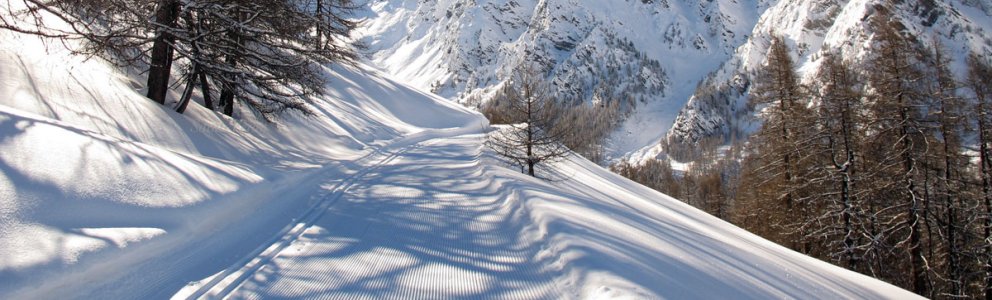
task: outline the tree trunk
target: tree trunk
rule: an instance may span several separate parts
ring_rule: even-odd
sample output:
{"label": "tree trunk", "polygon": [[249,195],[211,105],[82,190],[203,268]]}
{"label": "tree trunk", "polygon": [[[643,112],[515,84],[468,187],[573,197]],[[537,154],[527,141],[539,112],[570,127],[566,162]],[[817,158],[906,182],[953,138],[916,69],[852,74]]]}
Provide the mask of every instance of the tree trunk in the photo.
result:
{"label": "tree trunk", "polygon": [[[780,93],[784,96],[779,102],[781,113],[781,137],[782,142],[781,147],[785,147],[782,151],[784,184],[783,182],[783,188],[785,189],[784,202],[787,214],[794,214],[793,178],[792,171],[791,152],[794,146],[790,144],[789,123],[790,118],[799,117],[791,115],[791,106],[794,105],[791,101],[791,93],[787,90],[786,83],[779,82]],[[802,234],[798,236],[794,236],[788,239],[791,241],[791,249],[808,254],[800,245],[800,240],[803,239]],[[778,77],[791,78],[784,75]],[[793,72],[790,68],[787,72]]]}
{"label": "tree trunk", "polygon": [[527,107],[527,118],[528,122],[527,131],[527,153],[528,175],[535,177],[534,167],[535,163],[534,158],[533,147],[535,142],[534,139],[534,132],[535,118],[533,108],[533,96],[528,94],[530,92],[525,92]]}
{"label": "tree trunk", "polygon": [[199,74],[200,86],[204,104],[206,108],[212,111],[214,110],[214,106],[211,95],[209,83],[205,72],[200,72]]}
{"label": "tree trunk", "polygon": [[[234,91],[235,87],[236,89],[237,79],[235,76],[230,78],[226,78],[224,83],[222,85],[222,89],[219,101],[223,108],[223,113],[228,116],[233,116],[234,106],[235,105],[234,100],[236,95]],[[226,56],[225,61],[232,69],[236,67],[241,57],[240,51],[243,51],[244,46],[244,42],[240,34],[232,29],[229,30],[227,35],[233,42],[234,40],[233,50]],[[243,17],[239,17],[239,21],[245,18]]]}
{"label": "tree trunk", "polygon": [[223,107],[223,113],[228,116],[233,116],[234,102],[234,96],[233,87],[229,84],[224,84],[220,97],[219,101]]}
{"label": "tree trunk", "polygon": [[316,33],[316,43],[315,48],[318,50],[323,50],[324,42],[323,44],[324,34],[324,28],[320,26],[323,21],[323,0],[316,0],[316,17],[319,21],[315,23],[316,25],[315,31]]}
{"label": "tree trunk", "polygon": [[992,300],[992,242],[987,242],[992,240],[992,183],[990,179],[992,170],[992,160],[989,156],[988,139],[986,130],[984,126],[980,125],[981,139],[980,137],[981,151],[980,159],[981,163],[983,199],[985,208],[984,225],[985,251],[985,266],[986,277],[984,291],[986,300]]}
{"label": "tree trunk", "polygon": [[843,208],[842,215],[844,226],[844,238],[843,242],[844,246],[845,259],[847,264],[847,268],[854,270],[856,267],[856,263],[854,253],[853,254],[854,249],[853,228],[851,212],[852,208],[849,192],[850,186],[850,178],[845,169],[843,176],[841,191],[842,190],[841,196]]}
{"label": "tree trunk", "polygon": [[187,108],[188,104],[191,100],[192,93],[195,88],[197,80],[201,71],[199,64],[194,62],[192,74],[190,76],[187,80],[186,86],[176,110],[179,114],[183,114]]}
{"label": "tree trunk", "polygon": [[[202,72],[201,65],[197,60],[200,56],[200,48],[197,40],[193,39],[191,42],[193,67],[191,72],[187,81],[186,87],[182,95],[176,110],[178,113],[183,114],[187,108],[199,77]],[[187,22],[192,28],[194,36],[199,35],[200,30],[194,26],[195,22],[191,11],[186,11],[185,17]]]}
{"label": "tree trunk", "polygon": [[154,40],[151,52],[151,58],[147,83],[148,89],[147,97],[161,104],[165,104],[165,100],[168,90],[174,49],[172,45],[176,38],[165,28],[160,27],[174,27],[178,18],[180,3],[176,0],[160,0],[156,12],[155,23],[159,24],[158,35]]}
{"label": "tree trunk", "polygon": [[904,174],[906,182],[906,188],[910,202],[908,208],[908,216],[905,223],[910,230],[910,239],[909,250],[911,258],[911,272],[913,288],[914,292],[920,295],[928,296],[928,289],[926,283],[926,271],[924,267],[924,262],[923,251],[921,245],[921,238],[919,222],[919,205],[916,192],[916,186],[913,174],[915,171],[915,159],[912,152],[913,148],[912,142],[910,137],[911,133],[911,129],[908,124],[910,121],[909,113],[910,108],[903,98],[898,101],[902,106],[900,110],[900,118],[902,124],[901,128]]}
{"label": "tree trunk", "polygon": [[841,194],[844,210],[842,214],[844,225],[844,241],[847,264],[849,269],[855,270],[857,264],[854,252],[855,245],[854,236],[854,226],[852,223],[853,200],[851,195],[852,175],[853,169],[855,165],[855,156],[851,140],[852,130],[851,131],[852,121],[850,103],[850,99],[845,99],[842,114],[842,131],[844,142],[844,151],[846,158],[844,165],[840,168],[843,174],[842,179],[842,192]]}
{"label": "tree trunk", "polygon": [[985,255],[984,259],[985,267],[985,281],[984,291],[986,300],[992,300],[992,242],[987,242],[992,240],[992,159],[988,145],[989,141],[986,118],[987,111],[985,95],[979,92],[979,87],[975,87],[977,98],[977,114],[980,151],[979,155],[982,184],[983,200],[985,208],[983,235],[985,241],[984,246]]}
{"label": "tree trunk", "polygon": [[[942,135],[945,139],[943,145],[944,157],[944,166],[943,179],[945,187],[945,206],[947,222],[946,226],[949,275],[951,282],[953,295],[961,295],[963,291],[962,288],[961,267],[959,264],[959,259],[960,251],[957,247],[957,238],[956,233],[957,227],[955,198],[956,192],[952,184],[952,170],[955,166],[950,151],[957,151],[951,149],[947,137],[951,136],[945,120],[941,126]],[[942,100],[941,108],[942,116],[946,116],[946,111]]]}

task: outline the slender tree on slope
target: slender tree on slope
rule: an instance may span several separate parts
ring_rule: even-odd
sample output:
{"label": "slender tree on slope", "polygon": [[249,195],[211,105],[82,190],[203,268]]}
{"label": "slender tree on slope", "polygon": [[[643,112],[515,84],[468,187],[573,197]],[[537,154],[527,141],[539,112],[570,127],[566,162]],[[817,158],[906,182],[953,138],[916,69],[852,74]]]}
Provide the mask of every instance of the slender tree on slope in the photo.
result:
{"label": "slender tree on slope", "polygon": [[992,150],[990,146],[992,142],[992,67],[986,57],[980,57],[976,55],[971,55],[968,60],[969,64],[968,84],[975,96],[974,107],[972,117],[977,125],[977,136],[980,179],[981,179],[981,201],[982,213],[980,217],[983,241],[979,259],[984,269],[984,284],[983,291],[986,299],[992,299]]}
{"label": "slender tree on slope", "polygon": [[967,169],[968,160],[963,154],[963,137],[965,133],[964,100],[959,94],[959,85],[950,70],[950,60],[943,46],[938,42],[934,42],[926,59],[929,85],[927,84],[931,106],[928,110],[933,115],[932,119],[935,124],[933,141],[939,146],[931,151],[938,173],[938,183],[934,189],[943,202],[942,214],[938,215],[938,225],[943,225],[945,273],[943,278],[948,281],[948,288],[944,294],[953,297],[964,297],[966,242],[969,232],[966,227],[967,217],[964,212],[966,208],[961,198],[965,194],[964,179],[961,173]]}
{"label": "slender tree on slope", "polygon": [[[868,78],[869,84],[873,91],[870,95],[870,108],[873,119],[868,131],[875,133],[870,137],[874,158],[870,160],[876,163],[874,170],[879,173],[875,185],[874,197],[879,207],[873,213],[880,216],[877,220],[881,236],[892,239],[877,241],[883,243],[874,247],[887,248],[894,246],[907,250],[910,285],[913,291],[921,295],[929,295],[929,288],[921,232],[923,205],[923,193],[919,190],[922,173],[919,162],[928,150],[925,135],[926,127],[923,110],[927,104],[923,93],[919,90],[923,76],[917,61],[916,50],[911,42],[901,35],[896,26],[903,26],[882,14],[878,14],[871,20],[876,30],[874,39],[880,46],[870,60],[873,70]],[[888,266],[880,264],[878,272],[889,273]]]}
{"label": "slender tree on slope", "polygon": [[806,252],[803,243],[794,236],[802,235],[794,222],[794,216],[805,213],[805,208],[799,204],[801,180],[797,178],[800,165],[806,163],[808,151],[803,151],[804,144],[808,141],[797,139],[803,130],[809,130],[809,125],[800,117],[810,115],[807,106],[806,94],[795,71],[795,66],[784,40],[779,36],[773,35],[768,52],[766,65],[759,73],[751,91],[750,103],[762,109],[764,120],[762,127],[752,138],[758,141],[755,145],[763,153],[754,175],[759,177],[752,188],[762,194],[755,198],[759,201],[777,201],[782,205],[759,205],[769,209],[781,209],[781,211],[764,213],[782,217],[772,222],[781,236],[779,240],[791,245],[793,249]]}
{"label": "slender tree on slope", "polygon": [[829,255],[838,259],[849,269],[859,269],[860,254],[858,248],[861,238],[860,223],[861,209],[857,184],[858,180],[860,148],[861,141],[859,131],[863,128],[864,120],[862,103],[863,97],[858,85],[859,77],[844,60],[839,53],[831,53],[828,49],[818,75],[822,83],[818,93],[820,124],[824,130],[827,169],[831,171],[826,180],[832,183],[823,188],[832,191],[818,194],[825,197],[824,201],[836,203],[834,209],[830,209],[824,215],[822,234],[827,236],[828,244],[836,244],[839,239],[839,248]]}
{"label": "slender tree on slope", "polygon": [[516,70],[509,81],[502,90],[501,96],[491,101],[504,101],[507,106],[508,117],[512,123],[507,130],[494,132],[489,139],[489,145],[494,151],[520,165],[531,176],[536,176],[536,167],[541,164],[555,161],[563,158],[570,152],[563,142],[568,131],[562,126],[555,126],[555,120],[559,115],[560,107],[548,94],[548,88],[537,68],[525,65]]}

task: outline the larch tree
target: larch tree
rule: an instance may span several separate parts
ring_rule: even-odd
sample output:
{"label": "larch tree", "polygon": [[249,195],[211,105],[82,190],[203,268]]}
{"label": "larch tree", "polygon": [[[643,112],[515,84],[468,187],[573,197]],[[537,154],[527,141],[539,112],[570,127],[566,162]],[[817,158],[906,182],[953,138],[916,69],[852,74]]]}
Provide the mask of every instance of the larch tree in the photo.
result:
{"label": "larch tree", "polygon": [[793,249],[803,251],[810,250],[796,237],[805,235],[797,231],[802,230],[793,217],[806,213],[805,208],[799,203],[801,199],[800,190],[803,184],[799,178],[803,172],[801,165],[807,163],[807,152],[803,148],[807,146],[803,131],[810,129],[807,93],[801,84],[788,48],[781,36],[773,35],[767,54],[767,60],[765,65],[755,78],[750,94],[750,104],[762,109],[763,125],[753,137],[759,161],[757,168],[752,174],[764,178],[755,182],[751,188],[758,192],[756,202],[778,201],[757,205],[769,210],[781,210],[776,212],[764,212],[782,218],[773,221],[780,232],[780,240],[791,245]]}
{"label": "larch tree", "polygon": [[875,257],[879,274],[889,280],[899,280],[898,270],[888,269],[893,265],[897,266],[908,259],[909,286],[919,295],[929,295],[928,268],[922,244],[923,208],[923,195],[920,184],[923,173],[919,164],[927,152],[925,108],[928,100],[920,89],[924,75],[919,65],[916,48],[912,41],[902,36],[899,30],[903,25],[880,12],[871,19],[874,30],[873,41],[878,45],[873,57],[868,59],[872,71],[869,75],[871,123],[868,130],[873,133],[869,138],[873,157],[871,161],[875,178],[872,194],[875,208],[872,212],[879,230],[875,234],[880,237],[873,246],[877,252],[903,252],[909,257],[895,258],[888,263],[883,263],[885,257]]}
{"label": "larch tree", "polygon": [[541,164],[563,159],[570,152],[563,142],[568,132],[564,126],[556,126],[556,120],[559,116],[560,107],[549,94],[547,85],[537,68],[529,65],[523,65],[515,70],[511,78],[504,86],[500,96],[491,101],[502,101],[506,103],[506,113],[511,122],[508,129],[495,132],[490,136],[488,144],[494,151],[519,165],[526,170],[528,175],[536,177],[536,167]]}
{"label": "larch tree", "polygon": [[925,60],[928,82],[928,93],[932,106],[928,110],[932,115],[932,119],[935,123],[933,143],[938,147],[931,152],[937,172],[938,181],[933,190],[942,203],[942,213],[935,217],[939,218],[938,225],[942,225],[944,250],[945,272],[943,278],[948,281],[948,287],[944,292],[946,296],[963,297],[964,293],[966,247],[965,242],[969,234],[965,213],[966,207],[961,199],[965,193],[963,172],[967,169],[969,159],[963,154],[966,119],[964,115],[965,101],[959,94],[959,85],[949,67],[950,60],[943,46],[938,42],[934,42]]}
{"label": "larch tree", "polygon": [[[241,1],[200,0],[187,7],[193,15],[186,20],[182,31],[185,43],[180,52],[191,61],[193,74],[188,76],[190,85],[198,81],[207,87],[207,79],[219,88],[218,104],[224,114],[233,115],[235,102],[242,102],[250,109],[268,119],[271,114],[287,110],[294,110],[308,113],[307,104],[309,97],[323,92],[325,80],[320,71],[322,65],[332,62],[350,61],[356,56],[344,41],[330,42],[326,37],[332,35],[344,40],[358,24],[346,19],[346,14],[356,7],[339,5],[323,10],[320,14],[309,4],[297,1],[262,0],[249,2]],[[324,30],[323,37],[316,37],[314,31],[318,28],[337,28],[333,31]],[[345,4],[350,1],[339,0],[332,3]],[[211,93],[209,87],[204,92],[205,97]]]}
{"label": "larch tree", "polygon": [[968,57],[969,70],[967,83],[975,98],[971,116],[976,127],[977,137],[981,194],[980,200],[982,211],[981,218],[981,232],[983,241],[979,258],[980,264],[984,270],[984,278],[983,291],[986,299],[992,299],[992,241],[992,201],[992,153],[990,147],[992,143],[992,106],[992,68],[987,57],[981,57],[974,54]]}
{"label": "larch tree", "polygon": [[821,215],[826,218],[823,222],[822,234],[827,236],[828,244],[840,244],[829,255],[842,262],[847,268],[858,270],[861,256],[858,250],[862,233],[860,218],[862,214],[857,187],[860,166],[859,159],[862,140],[860,132],[864,125],[863,107],[859,76],[843,59],[839,53],[832,53],[828,50],[823,60],[818,77],[821,83],[817,95],[819,102],[819,122],[824,131],[823,136],[826,160],[824,164],[829,171],[827,177],[829,183],[819,195],[826,198],[825,201],[834,203],[834,208]]}
{"label": "larch tree", "polygon": [[219,94],[218,104],[224,114],[233,115],[235,102],[240,102],[267,120],[275,113],[287,110],[309,112],[306,104],[311,97],[323,91],[326,79],[321,73],[322,65],[333,62],[349,62],[356,56],[347,38],[358,23],[348,18],[356,7],[350,0],[263,0],[245,1],[223,0],[158,0],[151,3],[133,0],[22,0],[26,9],[18,13],[22,19],[43,20],[42,14],[51,14],[71,25],[69,30],[25,28],[12,20],[0,18],[0,27],[19,31],[60,38],[86,40],[85,47],[78,50],[87,54],[103,56],[124,66],[147,68],[147,96],[154,101],[166,105],[169,88],[174,84],[171,78],[177,62],[182,66],[186,85],[176,105],[176,111],[184,112],[196,85],[200,86],[205,106],[213,110],[215,92]]}

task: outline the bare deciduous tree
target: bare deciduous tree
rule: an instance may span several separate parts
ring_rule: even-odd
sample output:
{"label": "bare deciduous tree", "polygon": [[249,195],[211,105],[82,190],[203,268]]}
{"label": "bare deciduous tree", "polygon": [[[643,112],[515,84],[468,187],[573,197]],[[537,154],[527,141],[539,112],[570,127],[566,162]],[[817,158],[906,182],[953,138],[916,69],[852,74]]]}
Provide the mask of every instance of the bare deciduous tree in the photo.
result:
{"label": "bare deciduous tree", "polygon": [[548,94],[548,89],[539,71],[534,67],[525,65],[517,69],[502,90],[501,96],[492,101],[502,101],[506,103],[508,117],[513,123],[505,130],[494,132],[490,137],[488,144],[494,151],[526,169],[527,174],[536,177],[535,168],[539,164],[551,162],[564,158],[569,152],[563,141],[568,131],[562,126],[555,126],[555,120],[558,116],[559,106]]}
{"label": "bare deciduous tree", "polygon": [[[346,38],[358,24],[347,16],[357,7],[349,0],[266,0],[244,1],[222,0],[158,0],[153,2],[130,0],[20,0],[24,9],[0,17],[0,28],[58,38],[85,40],[84,47],[76,50],[87,54],[103,56],[124,66],[147,68],[148,98],[165,105],[176,63],[183,67],[186,86],[177,102],[176,109],[181,112],[186,109],[195,85],[200,85],[206,107],[213,109],[213,94],[216,90],[223,113],[232,116],[235,102],[240,102],[267,119],[274,113],[289,110],[308,112],[306,104],[310,97],[323,91],[326,79],[321,75],[320,66],[332,62],[348,62],[356,57]],[[70,25],[66,30],[45,27],[44,19],[53,16]],[[25,24],[25,20],[35,20],[34,24]]]}

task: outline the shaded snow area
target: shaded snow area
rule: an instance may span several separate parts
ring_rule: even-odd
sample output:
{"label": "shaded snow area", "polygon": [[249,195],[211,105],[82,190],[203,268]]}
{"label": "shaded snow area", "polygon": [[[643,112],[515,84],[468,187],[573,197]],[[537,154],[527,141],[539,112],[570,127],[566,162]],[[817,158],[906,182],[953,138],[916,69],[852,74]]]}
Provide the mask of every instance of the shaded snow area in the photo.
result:
{"label": "shaded snow area", "polygon": [[144,98],[138,84],[100,60],[71,56],[60,43],[0,31],[0,88],[0,299],[55,298],[163,298],[171,295],[187,284],[219,272],[267,241],[325,196],[338,181],[364,167],[361,158],[402,137],[439,128],[464,127],[480,130],[485,122],[480,116],[438,98],[390,81],[363,67],[328,69],[329,93],[313,105],[316,116],[285,115],[276,125],[257,120],[247,111],[240,111],[241,120],[232,120],[194,105],[182,116]]}
{"label": "shaded snow area", "polygon": [[308,224],[278,239],[280,244],[267,250],[224,279],[215,278],[218,286],[192,286],[179,295],[204,295],[209,298],[260,299],[268,298],[397,299],[491,298],[506,299],[644,299],[673,298],[678,299],[885,298],[914,299],[907,291],[782,248],[668,197],[623,179],[582,158],[573,157],[560,165],[556,183],[537,180],[503,167],[482,148],[481,133],[434,138],[390,149],[371,167],[348,182],[340,194]]}
{"label": "shaded snow area", "polygon": [[0,31],[0,93],[0,299],[325,298],[345,299],[368,298],[407,299],[468,298],[540,299],[559,298],[718,298],[914,298],[904,290],[787,250],[661,194],[628,181],[576,156],[560,164],[551,181],[535,180],[505,166],[482,146],[487,123],[481,116],[442,99],[391,80],[363,66],[327,68],[328,94],[313,101],[314,116],[283,115],[277,125],[258,120],[244,110],[235,121],[194,105],[182,116],[144,98],[137,82],[101,61],[71,56],[57,43],[47,45],[35,38]]}

